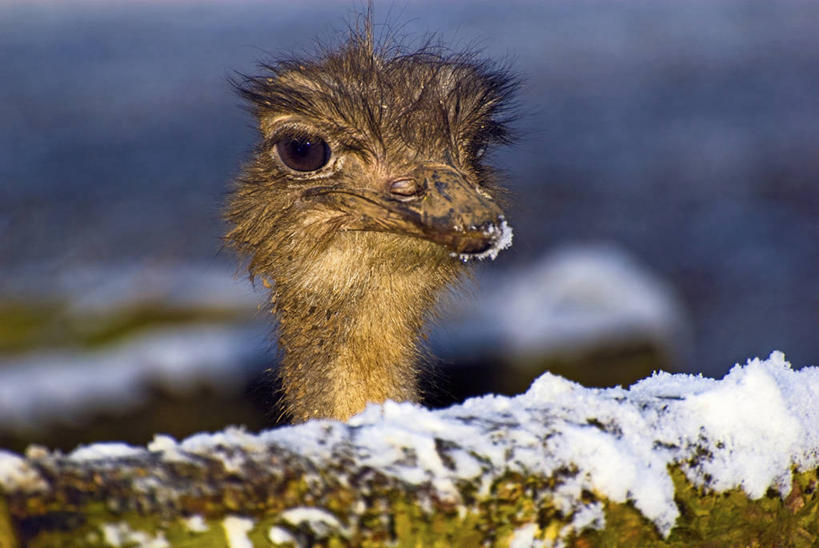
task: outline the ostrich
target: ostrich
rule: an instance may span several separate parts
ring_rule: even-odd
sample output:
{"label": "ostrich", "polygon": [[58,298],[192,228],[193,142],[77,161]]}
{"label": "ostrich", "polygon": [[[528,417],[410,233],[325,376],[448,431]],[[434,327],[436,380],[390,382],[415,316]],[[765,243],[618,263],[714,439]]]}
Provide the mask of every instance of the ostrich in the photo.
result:
{"label": "ostrich", "polygon": [[260,65],[264,75],[243,77],[236,85],[257,118],[261,139],[252,158],[237,179],[227,205],[228,243],[249,258],[249,273],[269,287],[283,355],[279,370],[284,411],[295,423],[315,418],[348,419],[371,402],[419,400],[419,341],[424,323],[443,288],[457,281],[467,259],[492,257],[511,243],[512,232],[497,201],[497,177],[483,157],[488,145],[508,142],[510,102],[517,83],[505,70],[467,54],[453,54],[429,45],[414,53],[375,45],[369,24],[364,32],[351,30],[349,39],[338,50],[323,50],[314,57]]}

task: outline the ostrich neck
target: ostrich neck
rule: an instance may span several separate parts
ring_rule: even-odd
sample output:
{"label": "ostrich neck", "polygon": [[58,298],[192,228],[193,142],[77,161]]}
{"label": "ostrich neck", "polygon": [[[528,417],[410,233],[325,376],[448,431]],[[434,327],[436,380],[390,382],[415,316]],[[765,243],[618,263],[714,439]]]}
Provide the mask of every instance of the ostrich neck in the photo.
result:
{"label": "ostrich neck", "polygon": [[279,341],[284,354],[280,371],[284,403],[293,420],[298,422],[318,417],[328,417],[344,420],[364,409],[369,402],[418,400],[418,341],[425,318],[444,279],[429,273],[428,267],[396,268],[395,262],[370,260],[366,257],[346,257],[342,262],[331,254],[290,279],[277,279],[274,300],[279,322]]}

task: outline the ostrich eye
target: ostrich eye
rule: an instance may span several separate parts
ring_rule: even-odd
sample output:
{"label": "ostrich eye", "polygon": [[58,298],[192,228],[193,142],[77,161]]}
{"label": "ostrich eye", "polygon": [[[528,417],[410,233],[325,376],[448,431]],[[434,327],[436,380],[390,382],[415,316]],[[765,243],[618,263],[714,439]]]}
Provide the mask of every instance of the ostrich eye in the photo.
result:
{"label": "ostrich eye", "polygon": [[327,143],[319,137],[286,137],[280,140],[276,144],[276,150],[282,162],[288,167],[296,171],[305,172],[315,171],[326,165],[330,158],[330,149]]}

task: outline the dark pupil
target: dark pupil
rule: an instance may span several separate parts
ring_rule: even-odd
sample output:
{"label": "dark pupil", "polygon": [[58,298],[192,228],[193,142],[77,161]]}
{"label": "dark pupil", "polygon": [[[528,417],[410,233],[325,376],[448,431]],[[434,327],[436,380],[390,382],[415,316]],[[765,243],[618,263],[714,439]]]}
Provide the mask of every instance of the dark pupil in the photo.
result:
{"label": "dark pupil", "polygon": [[290,168],[297,171],[313,171],[319,169],[325,165],[329,159],[329,148],[325,142],[319,138],[291,138],[279,141],[276,146],[279,155],[284,164]]}

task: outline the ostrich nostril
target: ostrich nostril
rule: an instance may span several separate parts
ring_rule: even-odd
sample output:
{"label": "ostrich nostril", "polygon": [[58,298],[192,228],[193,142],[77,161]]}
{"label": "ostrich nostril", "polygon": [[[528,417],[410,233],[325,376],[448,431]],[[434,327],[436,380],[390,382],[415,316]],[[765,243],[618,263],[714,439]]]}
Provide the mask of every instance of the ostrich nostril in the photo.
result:
{"label": "ostrich nostril", "polygon": [[411,178],[400,178],[391,182],[389,189],[392,194],[403,197],[412,197],[418,194],[420,190],[420,188],[415,179]]}

